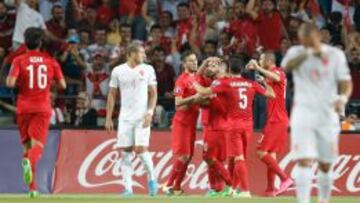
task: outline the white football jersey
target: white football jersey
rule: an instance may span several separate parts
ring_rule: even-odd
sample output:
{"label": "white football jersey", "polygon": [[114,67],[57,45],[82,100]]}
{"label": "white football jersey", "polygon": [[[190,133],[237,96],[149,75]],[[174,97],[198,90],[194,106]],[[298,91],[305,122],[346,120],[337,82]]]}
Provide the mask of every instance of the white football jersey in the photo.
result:
{"label": "white football jersey", "polygon": [[134,121],[143,119],[147,112],[148,106],[148,87],[157,85],[156,75],[153,67],[149,65],[145,64],[141,64],[134,68],[129,67],[127,63],[124,63],[114,68],[111,75],[110,83],[110,87],[119,88],[121,99],[121,105],[119,119],[124,120]]}
{"label": "white football jersey", "polygon": [[[310,56],[301,64],[299,68],[292,71],[295,88],[295,93],[294,98],[295,106],[299,105],[304,106],[314,107],[328,111],[331,109],[334,110],[333,104],[338,94],[338,81],[351,80],[349,68],[344,52],[337,48],[323,44],[321,46],[322,58],[314,56]],[[305,47],[300,45],[294,46],[289,49],[283,59],[281,65],[284,68],[288,61],[305,52]]]}

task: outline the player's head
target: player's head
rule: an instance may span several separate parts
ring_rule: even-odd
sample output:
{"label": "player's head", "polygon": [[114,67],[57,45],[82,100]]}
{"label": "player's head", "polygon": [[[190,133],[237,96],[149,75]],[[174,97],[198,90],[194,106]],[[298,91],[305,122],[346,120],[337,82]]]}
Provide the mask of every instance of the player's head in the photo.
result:
{"label": "player's head", "polygon": [[216,77],[217,74],[219,74],[219,69],[220,61],[219,61],[214,58],[213,60],[209,61],[209,63],[207,65],[205,72],[206,77],[212,78]]}
{"label": "player's head", "polygon": [[195,53],[189,50],[187,50],[183,52],[181,56],[182,64],[183,67],[186,72],[193,73],[197,71],[198,65],[198,61],[197,57]]}
{"label": "player's head", "polygon": [[133,42],[129,44],[127,48],[127,56],[128,60],[132,60],[133,61],[137,64],[145,63],[143,62],[147,59],[146,58],[145,50],[141,43],[137,42]]}
{"label": "player's head", "polygon": [[38,0],[26,0],[26,4],[30,6],[31,8],[35,9],[37,6]]}
{"label": "player's head", "polygon": [[229,59],[229,65],[231,74],[236,75],[240,75],[244,69],[244,62],[242,58],[238,57],[234,57]]}
{"label": "player's head", "polygon": [[263,53],[260,56],[260,61],[259,59],[260,64],[263,68],[268,69],[274,66],[276,61],[276,58],[274,53],[270,51],[267,51]]}
{"label": "player's head", "polygon": [[25,39],[25,43],[26,47],[30,50],[40,49],[41,47],[44,36],[44,32],[42,29],[33,27],[27,28],[24,34]]}
{"label": "player's head", "polygon": [[306,23],[302,24],[298,32],[298,36],[301,43],[302,44],[306,47],[312,47],[319,46],[321,43],[321,35],[320,31],[316,25],[312,23]]}

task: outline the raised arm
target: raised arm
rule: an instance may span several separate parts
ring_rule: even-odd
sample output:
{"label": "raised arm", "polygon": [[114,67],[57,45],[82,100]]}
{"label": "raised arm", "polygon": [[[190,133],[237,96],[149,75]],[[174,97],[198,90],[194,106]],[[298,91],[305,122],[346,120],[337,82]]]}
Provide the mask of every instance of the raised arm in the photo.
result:
{"label": "raised arm", "polygon": [[273,81],[279,82],[281,79],[280,75],[276,73],[265,69],[258,64],[256,60],[252,60],[248,63],[251,65],[256,69],[254,70],[256,70],[262,74],[267,78]]}
{"label": "raised arm", "polygon": [[257,11],[255,9],[256,0],[249,0],[248,4],[246,6],[246,12],[252,19],[256,20],[258,17],[259,16]]}

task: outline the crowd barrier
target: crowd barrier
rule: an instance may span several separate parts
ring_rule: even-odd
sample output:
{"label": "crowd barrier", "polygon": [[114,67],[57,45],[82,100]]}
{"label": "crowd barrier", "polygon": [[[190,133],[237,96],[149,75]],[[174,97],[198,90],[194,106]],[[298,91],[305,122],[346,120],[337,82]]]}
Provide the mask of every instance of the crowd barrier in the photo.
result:
{"label": "crowd barrier", "polygon": [[[45,152],[37,171],[40,191],[48,193],[119,193],[123,188],[123,181],[120,169],[121,156],[120,151],[112,148],[115,141],[115,133],[109,134],[101,130],[51,130]],[[360,134],[342,134],[340,140],[340,155],[335,165],[334,175],[335,179],[334,190],[334,195],[351,196],[360,196]],[[22,152],[18,137],[18,131],[14,130],[0,130],[0,193],[18,193],[25,192],[26,188],[22,181],[20,159],[21,161]],[[152,131],[150,151],[154,161],[155,169],[160,185],[165,182],[170,172],[172,159],[171,146],[171,135],[169,131]],[[207,166],[202,160],[202,149],[201,132],[196,143],[196,152],[187,172],[183,185],[185,191],[189,194],[204,194],[208,189]],[[265,190],[266,174],[265,166],[259,161],[255,154],[256,142],[260,134],[255,132],[249,148],[249,155],[248,159],[251,193],[260,194]],[[145,171],[138,158],[134,158],[132,163],[134,170],[134,188],[136,193],[146,193],[147,180]],[[281,167],[285,169],[287,173],[293,174],[295,169],[291,153],[288,152],[288,145],[284,144],[286,149],[279,157]],[[291,188],[285,195],[294,195],[294,188]],[[312,172],[317,173],[317,169],[315,165]],[[275,185],[280,183],[278,178]],[[316,186],[314,179],[314,189]]]}

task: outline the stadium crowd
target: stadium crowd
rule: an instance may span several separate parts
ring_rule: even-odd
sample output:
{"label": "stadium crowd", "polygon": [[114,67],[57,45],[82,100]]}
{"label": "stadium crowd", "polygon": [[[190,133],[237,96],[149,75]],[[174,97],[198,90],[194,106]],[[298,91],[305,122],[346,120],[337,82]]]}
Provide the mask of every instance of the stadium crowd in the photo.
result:
{"label": "stadium crowd", "polygon": [[[175,78],[182,72],[180,54],[190,48],[202,60],[210,56],[218,56],[226,59],[233,55],[238,55],[248,60],[258,57],[264,50],[270,50],[276,53],[277,63],[279,63],[289,47],[297,43],[297,31],[302,22],[312,21],[320,27],[324,43],[332,44],[345,50],[350,66],[355,88],[354,93],[343,126],[346,131],[360,129],[360,103],[355,100],[360,100],[360,0],[209,0],[0,0],[0,115],[6,115],[14,110],[15,92],[5,88],[4,80],[15,57],[25,52],[23,34],[26,28],[31,26],[40,27],[46,30],[47,39],[44,43],[44,51],[56,57],[61,66],[68,85],[67,90],[53,93],[54,106],[52,124],[65,124],[77,127],[90,127],[103,125],[106,112],[105,107],[111,69],[126,60],[125,48],[131,41],[139,41],[145,46],[147,53],[147,62],[154,66],[158,82],[159,101],[153,124],[159,127],[168,127],[174,111],[174,98],[173,91]],[[265,120],[266,111],[264,98],[258,97],[255,102],[255,128],[261,128]],[[291,104],[292,86],[288,85],[287,109],[290,109]],[[258,73],[253,72],[249,74],[253,77]],[[292,75],[288,75],[290,82]]]}

